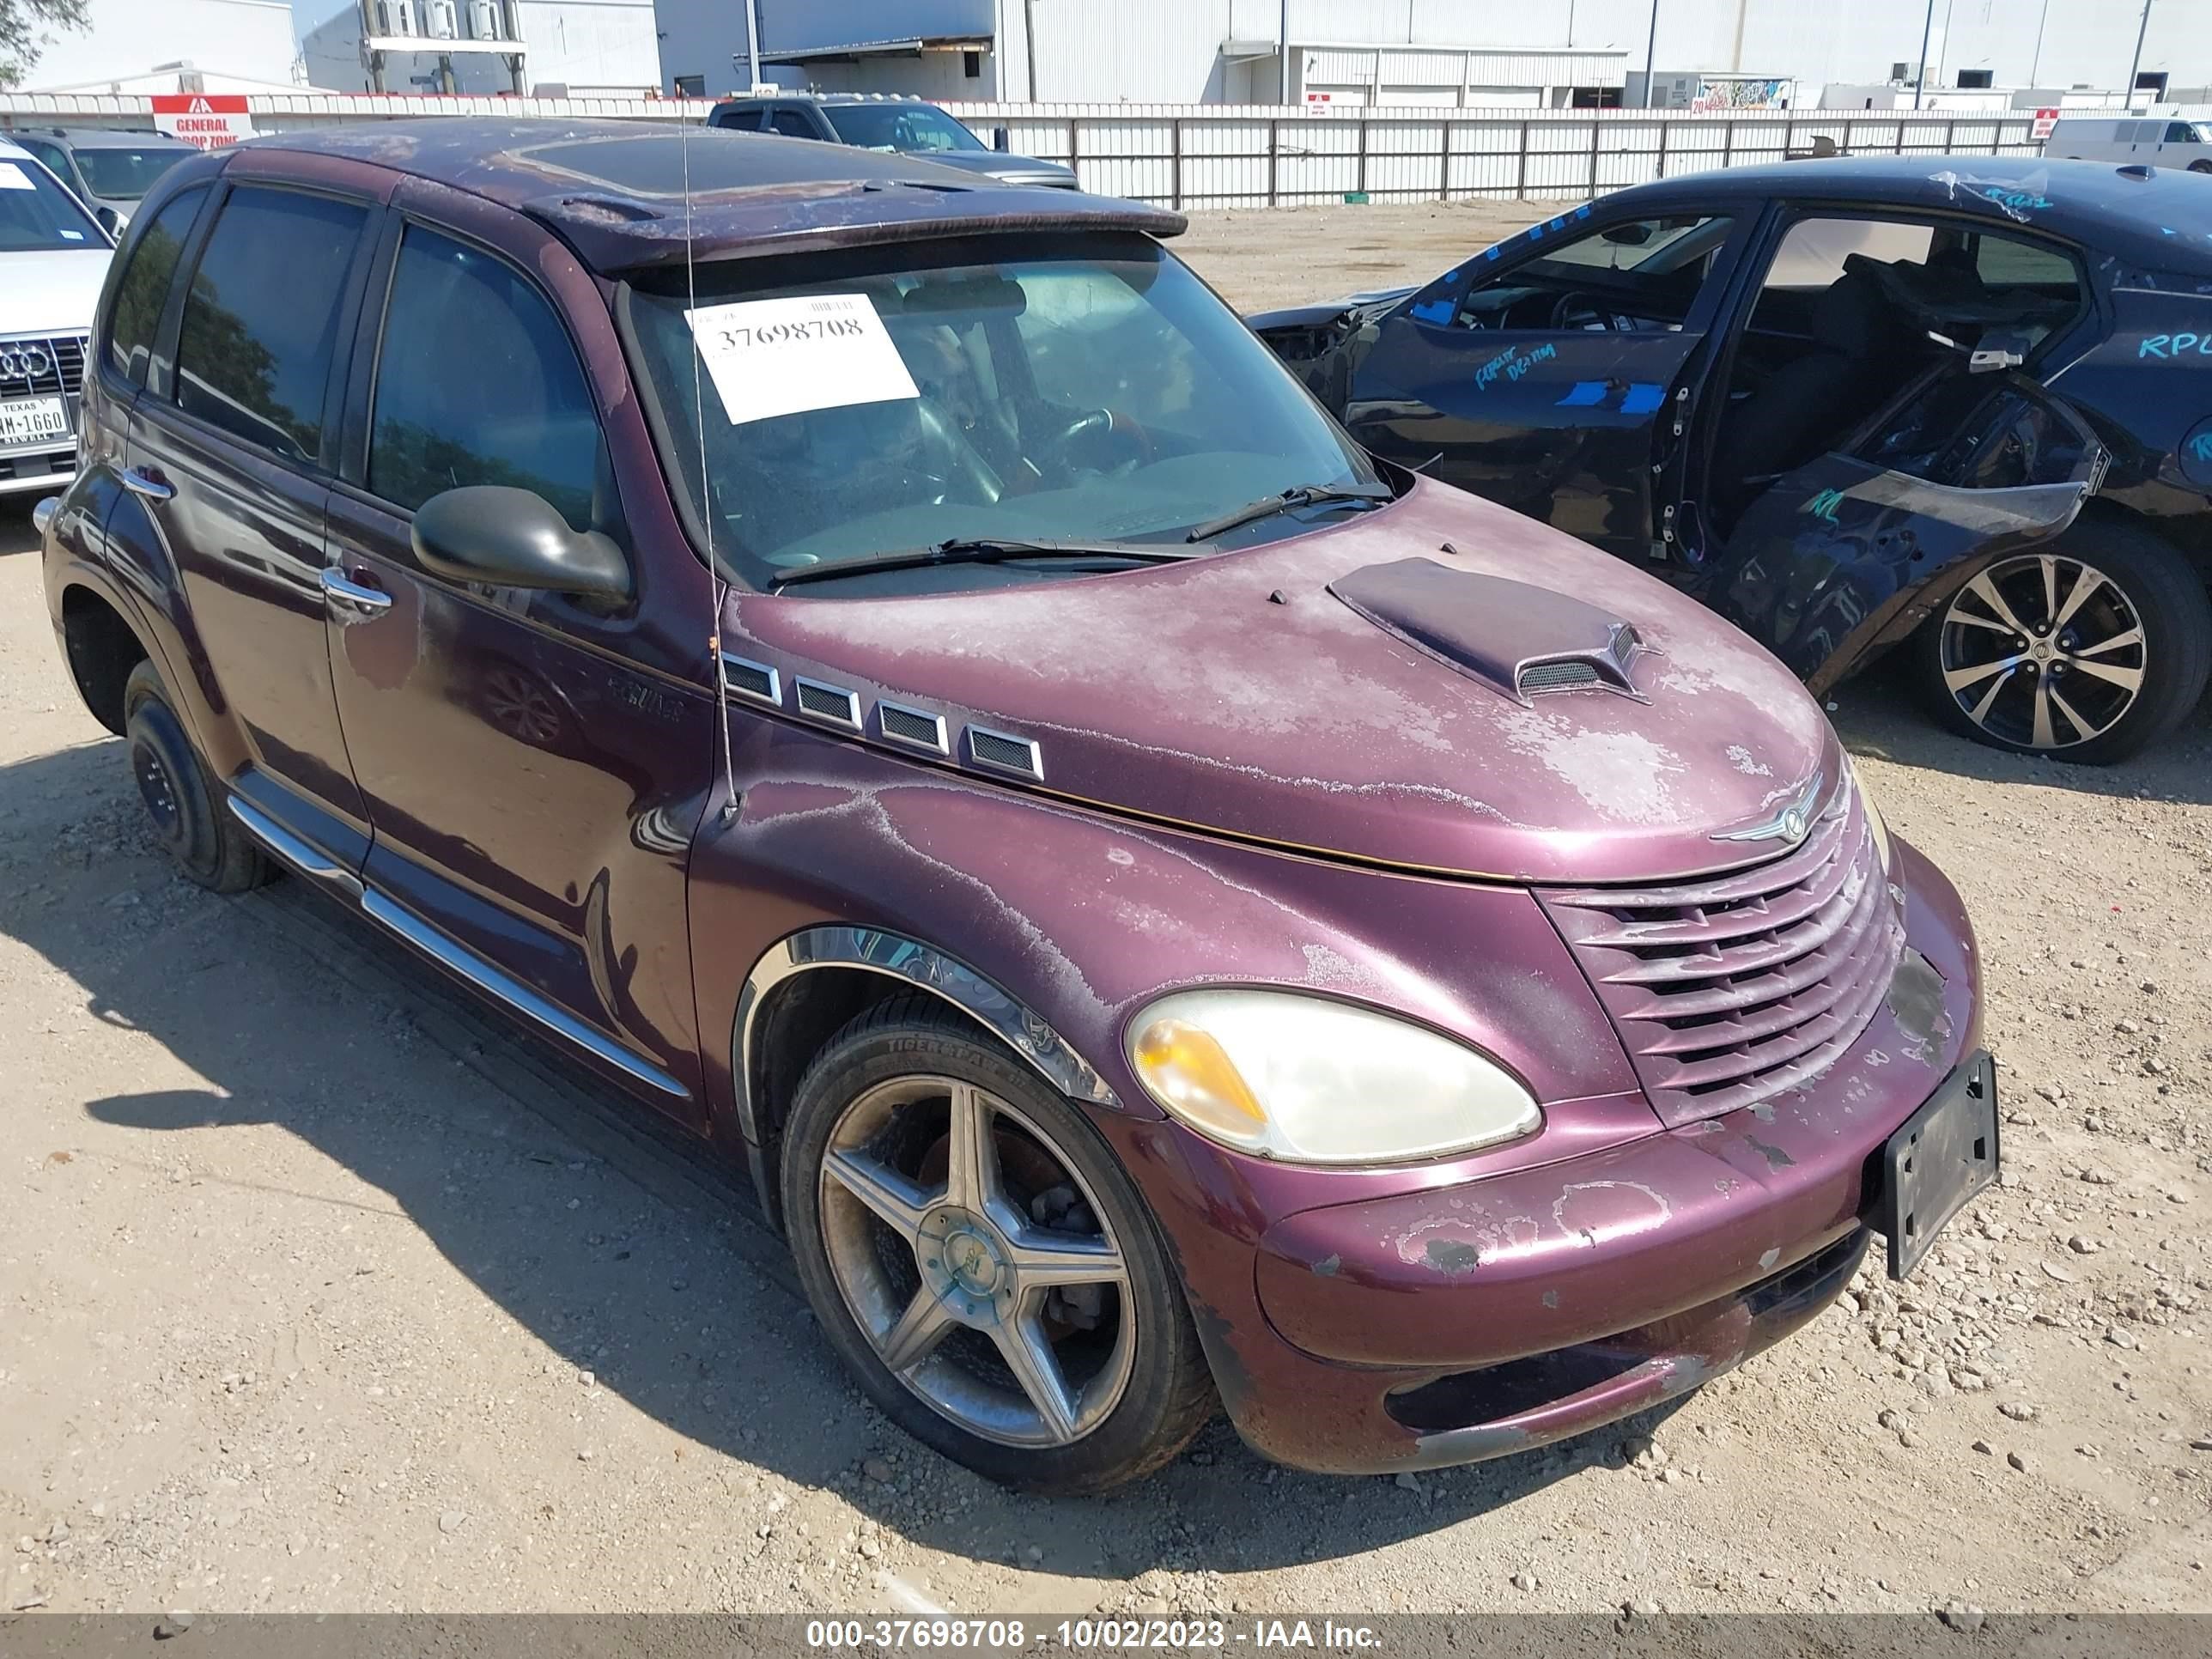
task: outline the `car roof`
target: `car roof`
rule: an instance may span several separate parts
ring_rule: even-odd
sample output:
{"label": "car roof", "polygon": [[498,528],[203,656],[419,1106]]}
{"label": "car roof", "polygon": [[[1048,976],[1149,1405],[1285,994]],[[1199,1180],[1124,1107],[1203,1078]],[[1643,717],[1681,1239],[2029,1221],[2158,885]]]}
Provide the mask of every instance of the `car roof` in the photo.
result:
{"label": "car roof", "polygon": [[1848,156],[1735,167],[1630,187],[1607,199],[1607,206],[1680,213],[1778,196],[1855,206],[1887,206],[1955,213],[1987,221],[1996,228],[2041,229],[2146,268],[2212,268],[2212,237],[2204,231],[2207,180],[2180,170],[2029,157],[1933,155]]}
{"label": "car roof", "polygon": [[812,102],[822,105],[841,106],[877,104],[936,105],[917,94],[823,91],[806,89],[743,94],[722,100],[725,105],[792,101]]}
{"label": "car roof", "polygon": [[516,121],[489,118],[443,118],[280,133],[250,140],[228,153],[286,151],[343,157],[441,183],[527,214],[561,234],[588,266],[602,272],[679,262],[686,256],[715,258],[1011,230],[1088,229],[1172,236],[1186,228],[1182,215],[1116,199],[1009,185],[907,156],[801,139],[637,120]]}
{"label": "car roof", "polygon": [[198,148],[170,136],[153,131],[105,128],[71,128],[57,126],[21,129],[35,136],[54,138],[74,149],[128,148],[170,148],[188,149]]}

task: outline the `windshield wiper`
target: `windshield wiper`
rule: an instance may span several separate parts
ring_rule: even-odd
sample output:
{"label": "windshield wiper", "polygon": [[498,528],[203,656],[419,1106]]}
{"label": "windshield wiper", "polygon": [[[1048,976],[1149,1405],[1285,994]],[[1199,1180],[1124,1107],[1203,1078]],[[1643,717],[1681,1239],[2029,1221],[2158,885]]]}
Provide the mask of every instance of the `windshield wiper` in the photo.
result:
{"label": "windshield wiper", "polygon": [[1304,484],[1255,501],[1195,526],[1185,539],[1193,543],[1208,540],[1227,531],[1274,514],[1300,507],[1342,503],[1378,504],[1394,498],[1393,492],[1386,487],[1357,487]]}
{"label": "windshield wiper", "polygon": [[1119,559],[1143,562],[1172,562],[1201,556],[1213,550],[1109,541],[1079,541],[973,537],[951,538],[927,547],[896,550],[854,560],[828,562],[778,571],[769,579],[769,588],[872,572],[958,564],[993,562],[1018,558]]}

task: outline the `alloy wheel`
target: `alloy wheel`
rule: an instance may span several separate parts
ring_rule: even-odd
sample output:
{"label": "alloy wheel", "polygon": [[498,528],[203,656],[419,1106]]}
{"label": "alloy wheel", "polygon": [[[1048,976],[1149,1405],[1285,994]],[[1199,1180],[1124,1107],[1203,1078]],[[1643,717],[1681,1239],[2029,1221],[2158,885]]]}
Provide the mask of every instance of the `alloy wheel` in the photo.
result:
{"label": "alloy wheel", "polygon": [[1976,575],[1952,598],[1941,620],[1940,665],[1945,688],[1968,719],[1991,736],[2016,747],[2048,750],[2074,747],[2110,732],[2136,704],[2148,666],[2142,621],[2128,594],[2109,575],[2083,560],[2052,552],[2002,559]]}
{"label": "alloy wheel", "polygon": [[1011,1447],[1060,1447],[1081,1439],[1110,1415],[1127,1389],[1136,1347],[1127,1260],[1099,1202],[1048,1135],[1008,1102],[961,1079],[917,1074],[892,1079],[861,1093],[841,1114],[823,1157],[819,1175],[823,1237],[830,1267],[847,1307],[887,1370],[935,1412],[969,1433]]}

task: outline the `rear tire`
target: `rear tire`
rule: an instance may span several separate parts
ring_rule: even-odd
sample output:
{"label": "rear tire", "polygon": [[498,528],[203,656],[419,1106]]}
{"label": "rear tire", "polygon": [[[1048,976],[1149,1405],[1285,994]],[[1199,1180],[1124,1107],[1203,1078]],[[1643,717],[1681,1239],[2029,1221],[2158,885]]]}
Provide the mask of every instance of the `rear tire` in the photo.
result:
{"label": "rear tire", "polygon": [[910,1435],[989,1479],[1018,1490],[1058,1495],[1091,1494],[1140,1478],[1170,1462],[1213,1414],[1216,1395],[1174,1265],[1133,1181],[1081,1111],[933,997],[905,993],[859,1015],[825,1045],[799,1084],[780,1170],[786,1217],[800,1280],[826,1336],[875,1404]]}
{"label": "rear tire", "polygon": [[2131,757],[2170,733],[2195,708],[2212,672],[2212,605],[2203,575],[2179,552],[2136,524],[2102,519],[2077,524],[2051,544],[1992,561],[1926,621],[1914,639],[1915,679],[1932,714],[1951,731],[1993,747],[2086,764],[2107,764]]}
{"label": "rear tire", "polygon": [[222,805],[150,661],[142,661],[131,671],[124,690],[125,733],[131,766],[154,836],[191,880],[217,893],[235,893],[267,880],[270,869],[247,833]]}

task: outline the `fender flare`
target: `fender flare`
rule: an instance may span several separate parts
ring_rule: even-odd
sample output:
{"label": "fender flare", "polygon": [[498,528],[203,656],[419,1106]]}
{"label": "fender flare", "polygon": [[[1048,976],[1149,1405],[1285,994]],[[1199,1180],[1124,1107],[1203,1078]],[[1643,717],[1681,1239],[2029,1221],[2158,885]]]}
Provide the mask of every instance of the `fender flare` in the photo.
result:
{"label": "fender flare", "polygon": [[1120,1098],[1095,1069],[1040,1015],[951,953],[896,932],[851,925],[817,925],[786,936],[766,949],[748,974],[739,994],[732,1036],[732,1069],[738,1122],[749,1147],[763,1144],[757,1103],[753,1097],[758,1013],[771,994],[795,976],[822,969],[852,969],[875,973],[938,996],[968,1014],[1054,1088],[1073,1099],[1118,1109]]}

